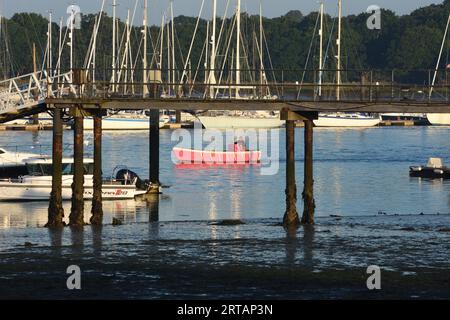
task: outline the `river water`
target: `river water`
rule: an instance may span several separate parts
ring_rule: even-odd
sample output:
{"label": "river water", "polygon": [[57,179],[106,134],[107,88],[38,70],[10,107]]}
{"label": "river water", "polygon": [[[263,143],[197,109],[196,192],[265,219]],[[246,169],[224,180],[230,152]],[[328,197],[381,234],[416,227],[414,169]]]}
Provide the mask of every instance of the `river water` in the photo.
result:
{"label": "river water", "polygon": [[[297,234],[287,234],[279,225],[285,209],[284,130],[273,132],[273,143],[279,143],[279,169],[275,175],[262,175],[261,170],[269,164],[264,158],[261,166],[239,167],[179,167],[171,160],[171,150],[177,143],[178,134],[168,130],[161,130],[161,182],[169,186],[159,198],[159,202],[131,201],[104,202],[105,226],[100,230],[88,228],[83,232],[73,231],[52,232],[45,229],[48,202],[0,203],[0,296],[6,297],[147,298],[272,298],[324,298],[369,297],[365,287],[365,267],[373,263],[382,266],[392,280],[390,290],[385,291],[388,297],[399,298],[450,297],[448,286],[440,287],[450,267],[450,181],[409,178],[409,166],[425,164],[429,157],[440,157],[450,162],[450,127],[385,127],[366,129],[315,129],[315,193],[317,209],[317,225],[312,229],[300,229]],[[148,132],[109,133],[104,132],[104,175],[108,177],[117,165],[126,165],[143,177],[148,177]],[[0,145],[12,151],[18,146],[21,151],[50,153],[51,132],[1,132]],[[71,262],[85,266],[89,283],[83,293],[75,296],[62,289],[65,284],[65,265]],[[303,177],[303,128],[296,131],[296,156],[299,209],[301,213],[301,192]],[[215,220],[240,219],[246,224],[229,226],[216,225]],[[72,133],[66,130],[64,140],[67,145],[65,154],[70,157]],[[86,136],[86,153],[92,151],[92,134]],[[113,216],[123,221],[123,227],[110,226]],[[18,285],[13,288],[6,286],[12,279]],[[87,202],[85,221],[88,221],[90,208]],[[66,217],[70,211],[70,203],[65,203]],[[55,282],[62,284],[60,289],[51,286]],[[415,278],[404,283],[405,275]],[[317,281],[307,281],[312,273]]]}

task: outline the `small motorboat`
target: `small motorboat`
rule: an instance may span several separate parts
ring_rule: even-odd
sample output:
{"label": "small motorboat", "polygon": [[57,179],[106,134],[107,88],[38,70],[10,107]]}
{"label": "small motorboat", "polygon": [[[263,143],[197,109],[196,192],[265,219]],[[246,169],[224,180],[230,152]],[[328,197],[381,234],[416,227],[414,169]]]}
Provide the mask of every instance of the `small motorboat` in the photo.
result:
{"label": "small motorboat", "polygon": [[261,151],[221,151],[201,150],[197,150],[181,148],[174,148],[173,153],[175,157],[180,164],[196,164],[219,165],[249,165],[256,164],[260,163],[261,159]]}
{"label": "small motorboat", "polygon": [[[49,199],[52,188],[52,158],[47,156],[43,156],[21,153],[16,154],[0,149],[0,190],[0,202],[7,201],[43,201]],[[133,199],[137,196],[145,194],[151,186],[149,180],[141,180],[137,174],[124,167],[115,167],[112,177],[102,181],[102,194],[103,200],[110,200]],[[72,197],[72,190],[74,163],[73,158],[64,158],[62,162],[62,196],[63,200],[70,200]],[[84,199],[92,199],[93,195],[93,179],[94,163],[93,159],[84,158],[84,165],[85,172],[84,179]]]}
{"label": "small motorboat", "polygon": [[431,178],[433,179],[437,178],[442,179],[450,179],[450,168],[446,167],[443,162],[442,158],[430,158],[426,166],[410,166],[410,176],[413,177]]}

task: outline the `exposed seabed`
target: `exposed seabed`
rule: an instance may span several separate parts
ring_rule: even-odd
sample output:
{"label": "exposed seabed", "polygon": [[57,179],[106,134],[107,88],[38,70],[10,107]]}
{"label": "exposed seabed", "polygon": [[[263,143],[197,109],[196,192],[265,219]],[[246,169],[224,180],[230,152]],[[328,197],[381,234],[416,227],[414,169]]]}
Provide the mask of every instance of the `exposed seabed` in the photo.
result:
{"label": "exposed seabed", "polygon": [[[0,252],[0,299],[7,299],[209,299],[415,299],[450,298],[450,279],[447,274],[450,267],[450,215],[437,215],[350,217],[317,218],[317,225],[301,227],[297,232],[286,232],[280,225],[280,219],[244,220],[244,224],[220,223],[205,221],[128,223],[120,226],[87,227],[82,230],[69,229],[53,230],[42,228],[8,229],[0,233],[2,245]],[[371,264],[381,267],[381,290],[368,291],[366,283],[369,276],[366,271]],[[78,265],[81,269],[81,290],[68,290],[66,268],[71,265]]]}

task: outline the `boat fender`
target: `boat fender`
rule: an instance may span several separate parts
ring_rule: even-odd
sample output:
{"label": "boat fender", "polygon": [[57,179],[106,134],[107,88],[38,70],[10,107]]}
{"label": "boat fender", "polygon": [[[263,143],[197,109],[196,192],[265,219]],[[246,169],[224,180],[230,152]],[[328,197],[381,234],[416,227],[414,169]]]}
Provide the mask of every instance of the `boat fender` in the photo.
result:
{"label": "boat fender", "polygon": [[444,171],[441,169],[435,169],[434,172],[435,174],[442,175],[444,174]]}

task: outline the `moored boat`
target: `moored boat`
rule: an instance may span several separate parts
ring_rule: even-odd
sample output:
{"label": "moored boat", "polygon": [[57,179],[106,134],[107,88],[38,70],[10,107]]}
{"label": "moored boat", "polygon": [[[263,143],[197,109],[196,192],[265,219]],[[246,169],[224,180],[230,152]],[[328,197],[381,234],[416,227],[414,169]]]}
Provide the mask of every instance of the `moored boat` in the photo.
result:
{"label": "moored boat", "polygon": [[[128,114],[119,114],[106,117],[102,119],[102,129],[107,131],[122,130],[149,130],[150,124],[149,120],[149,116],[142,114]],[[84,119],[84,130],[93,130],[93,119],[89,117]],[[169,116],[161,115],[159,122],[159,127],[162,128],[171,120]]]}
{"label": "moored boat", "polygon": [[428,113],[427,116],[428,121],[433,125],[440,126],[450,126],[450,114],[446,113]]}
{"label": "moored boat", "polygon": [[430,158],[426,166],[410,166],[410,176],[413,177],[431,178],[448,179],[450,178],[450,168],[445,166],[442,159],[438,158]]}
{"label": "moored boat", "polygon": [[[3,176],[0,180],[0,201],[36,201],[49,200],[52,187],[52,159],[48,157],[34,157],[32,158],[22,158],[14,165],[8,166],[12,173],[21,171],[22,175],[13,174],[9,177]],[[104,200],[132,199],[139,195],[144,194],[148,191],[149,185],[147,181],[143,181],[133,172],[124,168],[117,172],[115,177],[104,180],[102,186],[102,194]],[[62,169],[62,196],[63,200],[70,200],[72,196],[73,170],[73,159],[63,159]],[[85,159],[84,162],[85,173],[84,178],[84,199],[91,199],[93,196],[93,159]]]}
{"label": "moored boat", "polygon": [[261,151],[221,151],[201,150],[197,150],[181,148],[174,148],[173,153],[177,161],[182,164],[197,164],[220,165],[249,164],[256,164],[260,163],[261,159]]}
{"label": "moored boat", "polygon": [[246,129],[250,128],[259,129],[268,128],[266,129],[275,128],[279,128],[283,126],[284,122],[277,118],[258,118],[254,117],[234,116],[217,116],[213,117],[199,116],[198,119],[206,129]]}
{"label": "moored boat", "polygon": [[382,120],[378,117],[372,116],[360,113],[328,113],[326,114],[319,114],[318,119],[313,121],[316,127],[373,127],[378,125]]}

